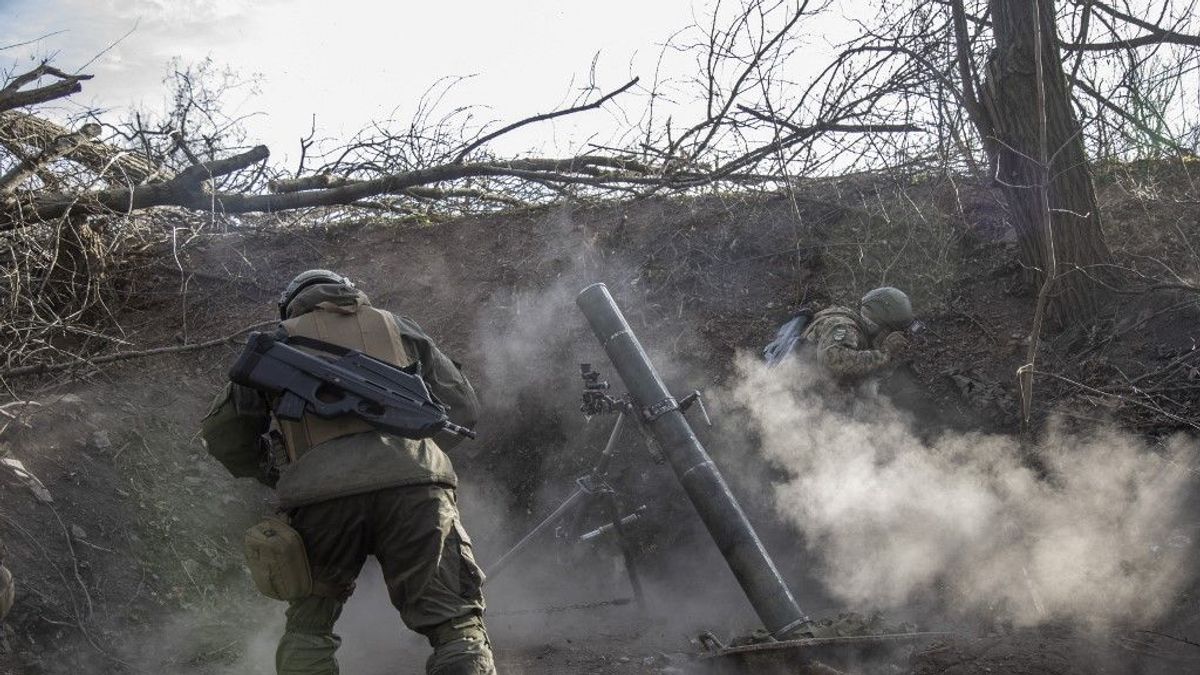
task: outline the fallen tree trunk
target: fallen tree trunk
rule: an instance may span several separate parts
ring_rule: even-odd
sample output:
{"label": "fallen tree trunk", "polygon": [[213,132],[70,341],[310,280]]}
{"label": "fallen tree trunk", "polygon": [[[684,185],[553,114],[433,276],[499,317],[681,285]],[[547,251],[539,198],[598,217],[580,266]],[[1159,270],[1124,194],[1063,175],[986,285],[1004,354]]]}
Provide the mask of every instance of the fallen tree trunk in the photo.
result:
{"label": "fallen tree trunk", "polygon": [[[12,206],[0,215],[0,231],[13,230],[34,222],[45,222],[70,214],[125,214],[156,206],[176,206],[235,214],[258,212],[265,213],[304,208],[352,204],[361,200],[385,194],[409,194],[413,188],[472,177],[510,177],[555,183],[609,186],[624,184],[658,185],[664,182],[664,178],[636,173],[642,166],[607,157],[587,156],[565,159],[524,159],[491,163],[465,164],[446,164],[368,180],[339,182],[323,180],[301,185],[299,190],[277,194],[218,193],[205,190],[203,184],[211,179],[235,172],[267,159],[269,152],[265,146],[258,146],[242,154],[190,167],[170,180],[123,188],[35,196]],[[308,189],[302,188],[333,183],[335,187]],[[283,188],[296,190],[294,182]]]}
{"label": "fallen tree trunk", "polygon": [[[154,179],[168,179],[174,176],[170,172],[139,155],[89,138],[63,155],[67,159],[83,165],[110,183],[138,185]],[[31,114],[14,111],[0,112],[0,143],[15,154],[24,155],[45,151],[54,145],[57,140],[73,132],[53,122]]]}

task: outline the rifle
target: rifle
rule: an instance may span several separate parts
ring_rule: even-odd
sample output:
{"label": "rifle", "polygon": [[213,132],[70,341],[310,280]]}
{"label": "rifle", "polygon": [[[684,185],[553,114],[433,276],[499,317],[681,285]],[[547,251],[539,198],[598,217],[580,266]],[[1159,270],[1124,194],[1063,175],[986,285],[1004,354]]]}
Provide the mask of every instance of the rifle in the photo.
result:
{"label": "rifle", "polygon": [[786,359],[796,348],[800,341],[804,330],[811,321],[814,315],[813,311],[808,308],[803,308],[793,318],[779,328],[775,338],[763,351],[763,357],[767,364],[768,368],[774,368]]}
{"label": "rifle", "polygon": [[[274,414],[280,419],[298,421],[307,412],[326,419],[347,416],[363,420],[381,430],[412,439],[428,438],[442,431],[476,439],[475,431],[450,422],[446,407],[431,394],[419,374],[419,363],[403,369],[357,351],[310,338],[295,336],[282,339],[266,333],[250,333],[245,350],[229,371],[230,381],[274,396]],[[296,348],[298,346],[327,353],[333,358],[322,358]]]}

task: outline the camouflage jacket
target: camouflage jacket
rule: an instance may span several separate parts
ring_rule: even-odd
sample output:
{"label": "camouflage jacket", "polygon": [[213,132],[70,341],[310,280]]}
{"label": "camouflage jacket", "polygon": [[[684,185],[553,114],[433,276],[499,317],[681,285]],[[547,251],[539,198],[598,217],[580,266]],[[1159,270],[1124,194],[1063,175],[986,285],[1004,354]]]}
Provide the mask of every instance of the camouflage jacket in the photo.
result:
{"label": "camouflage jacket", "polygon": [[[294,461],[282,468],[275,489],[281,508],[290,508],[325,500],[402,485],[440,484],[455,488],[457,479],[449,457],[444,453],[461,439],[449,434],[440,434],[431,439],[412,440],[380,432],[366,425],[347,421],[347,433],[329,433],[311,438],[316,442],[287,448]],[[433,394],[450,406],[452,421],[472,428],[478,417],[479,404],[474,389],[457,364],[440,351],[429,336],[411,319],[374,309],[362,292],[331,285],[318,285],[302,291],[289,305],[289,319],[311,312],[335,312],[342,314],[373,312],[383,316],[390,325],[387,331],[399,354],[420,362],[421,374]],[[206,421],[237,416],[258,418],[235,428],[238,438],[224,434],[220,442],[229,447],[257,447],[257,437],[272,420],[265,405],[259,410],[242,410],[233,385],[227,386],[214,402]],[[234,475],[256,475],[248,469]],[[215,457],[222,449],[208,448]],[[209,446],[216,439],[205,438]]]}
{"label": "camouflage jacket", "polygon": [[816,362],[838,379],[853,379],[863,377],[879,370],[891,362],[891,356],[875,346],[854,311],[840,306],[833,306],[816,313],[802,335],[803,339],[814,347]]}

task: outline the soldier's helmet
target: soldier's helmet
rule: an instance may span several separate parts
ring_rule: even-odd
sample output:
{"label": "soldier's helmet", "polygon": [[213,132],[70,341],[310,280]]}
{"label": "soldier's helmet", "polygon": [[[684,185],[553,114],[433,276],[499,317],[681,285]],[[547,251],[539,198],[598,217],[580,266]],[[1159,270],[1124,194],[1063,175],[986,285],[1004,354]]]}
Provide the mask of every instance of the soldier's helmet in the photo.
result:
{"label": "soldier's helmet", "polygon": [[350,279],[329,270],[321,269],[312,269],[303,272],[296,276],[287,286],[279,297],[278,304],[281,320],[286,319],[288,306],[303,289],[318,284],[340,284],[354,289],[354,285]]}
{"label": "soldier's helmet", "polygon": [[860,303],[860,313],[863,318],[885,330],[894,331],[902,331],[910,329],[915,324],[915,318],[910,300],[905,293],[893,287],[881,287],[869,291],[862,299]]}

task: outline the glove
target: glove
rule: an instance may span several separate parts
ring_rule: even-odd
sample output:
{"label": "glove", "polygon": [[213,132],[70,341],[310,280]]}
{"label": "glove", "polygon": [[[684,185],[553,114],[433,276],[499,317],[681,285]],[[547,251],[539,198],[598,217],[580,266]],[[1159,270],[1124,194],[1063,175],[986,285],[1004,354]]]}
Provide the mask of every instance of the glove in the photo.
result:
{"label": "glove", "polygon": [[882,344],[882,350],[890,356],[895,357],[903,355],[908,349],[910,345],[908,338],[901,332],[892,332],[885,337]]}

